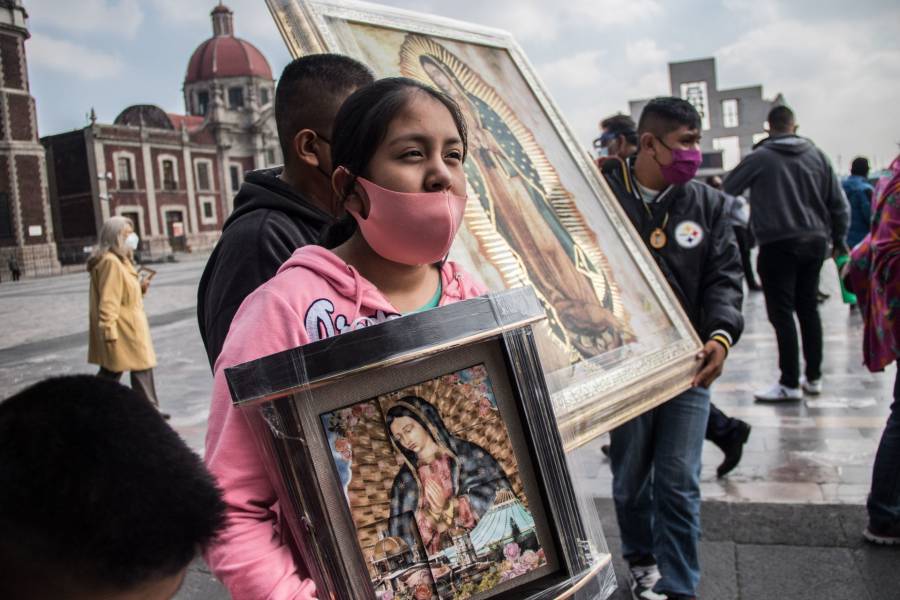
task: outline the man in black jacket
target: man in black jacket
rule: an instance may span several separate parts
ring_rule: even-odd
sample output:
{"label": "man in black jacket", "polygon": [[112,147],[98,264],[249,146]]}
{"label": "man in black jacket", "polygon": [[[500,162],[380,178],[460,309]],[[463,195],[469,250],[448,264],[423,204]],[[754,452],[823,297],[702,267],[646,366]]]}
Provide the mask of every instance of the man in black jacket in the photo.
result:
{"label": "man in black jacket", "polygon": [[[769,137],[758,143],[724,181],[724,191],[737,196],[750,187],[751,227],[759,243],[757,266],[763,289],[768,317],[776,332],[779,355],[780,380],[771,387],[754,394],[757,400],[770,402],[799,400],[804,392],[815,395],[821,393],[822,327],[817,302],[819,275],[830,241],[835,255],[848,252],[845,241],[849,219],[848,206],[839,181],[825,155],[810,141],[795,134],[797,128],[793,112],[787,106],[776,106],[768,113]],[[805,378],[801,380],[797,333],[794,321],[794,312],[799,320],[805,364]]]}
{"label": "man in black jacket", "polygon": [[743,291],[739,253],[720,193],[706,185],[691,180],[700,165],[700,116],[690,103],[677,98],[656,98],[643,109],[638,128],[639,154],[605,175],[615,195],[655,259],[705,345],[698,358],[700,365],[689,390],[611,431],[610,459],[613,473],[613,493],[622,540],[623,556],[629,562],[634,597],[644,599],[694,598],[700,575],[698,554],[700,493],[699,484],[702,448],[710,407],[709,386],[721,373],[727,353],[743,331],[742,303]]}
{"label": "man in black jacket", "polygon": [[344,99],[357,89],[374,81],[368,67],[348,57],[321,53],[296,59],[285,68],[278,82],[275,97],[275,119],[285,163],[283,167],[248,172],[234,202],[234,212],[225,222],[222,235],[208,261],[199,284],[197,310],[201,334],[211,368],[215,364],[234,316],[245,297],[274,275],[283,262],[299,247],[317,242],[324,228],[338,216],[331,185],[330,140],[333,120]]}

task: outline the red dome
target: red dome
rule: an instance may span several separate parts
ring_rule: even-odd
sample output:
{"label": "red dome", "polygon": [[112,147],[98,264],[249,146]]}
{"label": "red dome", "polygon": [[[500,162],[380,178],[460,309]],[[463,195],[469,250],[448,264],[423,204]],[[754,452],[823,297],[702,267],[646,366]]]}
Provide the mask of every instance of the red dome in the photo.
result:
{"label": "red dome", "polygon": [[190,59],[184,82],[185,84],[225,77],[255,76],[273,80],[272,72],[269,64],[261,52],[254,46],[248,42],[230,35],[219,35],[205,41],[195,50]]}

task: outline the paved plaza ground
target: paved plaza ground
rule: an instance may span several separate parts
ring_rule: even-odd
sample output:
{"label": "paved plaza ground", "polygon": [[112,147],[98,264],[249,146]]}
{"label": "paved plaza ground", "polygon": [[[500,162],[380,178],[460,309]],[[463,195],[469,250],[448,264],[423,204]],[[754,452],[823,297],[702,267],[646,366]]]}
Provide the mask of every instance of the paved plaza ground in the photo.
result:
{"label": "paved plaza ground", "polygon": [[[701,549],[705,570],[700,597],[713,599],[812,598],[855,599],[897,597],[900,586],[900,551],[866,547],[859,539],[865,516],[863,505],[870,481],[873,457],[890,405],[895,367],[881,374],[869,374],[861,364],[861,320],[840,303],[833,264],[823,271],[822,289],[833,295],[822,307],[825,332],[825,393],[790,404],[772,406],[754,403],[752,392],[777,380],[777,352],[773,331],[766,319],[762,294],[752,292],[745,300],[746,331],[728,359],[723,377],[713,387],[713,401],[728,414],[746,420],[754,427],[740,466],[725,479],[717,480],[714,471],[722,456],[713,445],[706,443],[702,478],[704,542]],[[0,283],[0,398],[50,375],[96,372],[86,363],[87,341],[88,277],[85,272],[52,278]],[[172,414],[171,425],[200,453],[202,449],[212,379],[196,324],[196,288],[206,257],[186,255],[161,266],[145,301],[159,363],[154,375],[163,410]],[[579,467],[596,480],[595,492],[604,517],[604,529],[614,554],[618,553],[618,533],[612,508],[609,465],[599,451],[602,438],[577,451]],[[222,598],[228,596],[198,563],[179,598]]]}

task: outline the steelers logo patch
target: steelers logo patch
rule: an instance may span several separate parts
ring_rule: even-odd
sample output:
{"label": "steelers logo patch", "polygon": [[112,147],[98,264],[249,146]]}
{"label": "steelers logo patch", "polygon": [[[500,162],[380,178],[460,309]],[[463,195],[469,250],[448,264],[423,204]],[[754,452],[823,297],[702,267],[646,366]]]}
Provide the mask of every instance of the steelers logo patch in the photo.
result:
{"label": "steelers logo patch", "polygon": [[700,244],[704,236],[704,231],[698,224],[692,221],[682,221],[675,229],[675,239],[679,246],[687,249],[694,248]]}

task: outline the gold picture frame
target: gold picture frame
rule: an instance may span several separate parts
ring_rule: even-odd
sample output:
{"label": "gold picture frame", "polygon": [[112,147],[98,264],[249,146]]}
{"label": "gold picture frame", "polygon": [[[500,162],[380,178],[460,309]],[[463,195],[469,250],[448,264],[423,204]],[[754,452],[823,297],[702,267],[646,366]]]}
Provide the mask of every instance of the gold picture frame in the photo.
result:
{"label": "gold picture frame", "polygon": [[549,318],[536,331],[537,343],[551,393],[557,421],[569,449],[580,445],[689,388],[701,343],[671,289],[590,158],[579,145],[518,44],[509,33],[463,22],[366,3],[328,0],[266,0],[271,13],[293,57],[329,51],[349,55],[370,66],[378,77],[406,75],[447,91],[461,105],[469,126],[469,156],[466,162],[469,198],[465,220],[450,257],[481,277],[492,291],[532,285]]}

